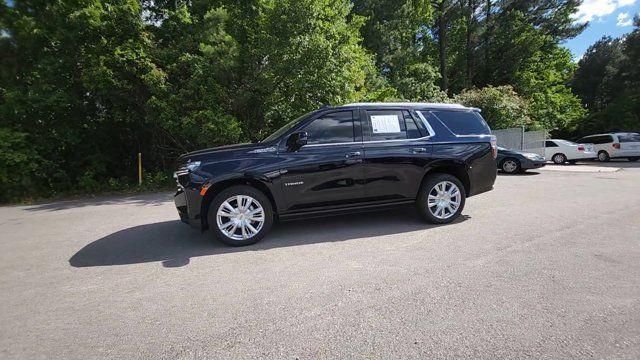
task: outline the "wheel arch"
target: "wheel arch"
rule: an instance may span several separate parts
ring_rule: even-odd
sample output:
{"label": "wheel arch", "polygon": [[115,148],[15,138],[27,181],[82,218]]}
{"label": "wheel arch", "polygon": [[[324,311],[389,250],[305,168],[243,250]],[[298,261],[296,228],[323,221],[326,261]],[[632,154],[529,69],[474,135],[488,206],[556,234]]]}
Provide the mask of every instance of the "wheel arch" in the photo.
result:
{"label": "wheel arch", "polygon": [[273,194],[269,187],[262,181],[251,177],[240,177],[236,178],[228,179],[213,183],[206,192],[201,203],[201,214],[200,218],[202,231],[209,229],[207,214],[211,203],[218,194],[229,187],[240,185],[250,186],[263,193],[270,201],[275,216],[277,216],[278,210],[277,203]]}
{"label": "wheel arch", "polygon": [[420,184],[420,188],[422,185],[431,175],[438,173],[443,173],[451,175],[457,178],[463,185],[465,189],[465,193],[468,197],[471,192],[471,185],[469,175],[464,165],[456,163],[442,163],[432,167],[424,174]]}

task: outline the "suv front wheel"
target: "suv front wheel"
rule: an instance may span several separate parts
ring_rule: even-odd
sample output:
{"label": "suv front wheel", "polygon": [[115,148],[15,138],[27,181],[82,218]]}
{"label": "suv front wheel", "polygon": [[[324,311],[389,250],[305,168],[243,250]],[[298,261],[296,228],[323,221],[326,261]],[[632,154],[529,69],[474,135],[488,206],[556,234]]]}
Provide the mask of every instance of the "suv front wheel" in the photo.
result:
{"label": "suv front wheel", "polygon": [[217,239],[228,245],[235,246],[241,246],[253,244],[261,240],[269,231],[273,222],[273,211],[269,199],[261,192],[253,187],[240,185],[228,188],[219,193],[210,204],[208,212],[208,224]]}
{"label": "suv front wheel", "polygon": [[457,178],[451,175],[438,173],[430,176],[423,183],[417,198],[417,206],[420,213],[428,222],[436,224],[443,224],[452,222],[460,215],[464,207],[466,198],[465,188]]}

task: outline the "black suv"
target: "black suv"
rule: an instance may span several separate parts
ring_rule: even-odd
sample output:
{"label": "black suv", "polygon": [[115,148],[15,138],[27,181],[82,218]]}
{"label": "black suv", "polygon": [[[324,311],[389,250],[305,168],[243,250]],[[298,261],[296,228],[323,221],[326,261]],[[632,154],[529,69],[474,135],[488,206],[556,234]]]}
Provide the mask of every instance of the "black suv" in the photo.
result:
{"label": "black suv", "polygon": [[410,203],[415,203],[421,215],[429,222],[438,224],[449,223],[459,216],[464,207],[466,198],[492,189],[497,173],[495,160],[497,153],[495,139],[477,109],[450,104],[406,103],[361,103],[320,109],[304,115],[290,122],[259,143],[227,146],[187,153],[178,159],[179,169],[174,175],[178,183],[178,190],[174,198],[180,217],[183,221],[203,230],[210,229],[219,240],[230,245],[249,245],[262,239],[270,229],[274,220],[368,210]]}

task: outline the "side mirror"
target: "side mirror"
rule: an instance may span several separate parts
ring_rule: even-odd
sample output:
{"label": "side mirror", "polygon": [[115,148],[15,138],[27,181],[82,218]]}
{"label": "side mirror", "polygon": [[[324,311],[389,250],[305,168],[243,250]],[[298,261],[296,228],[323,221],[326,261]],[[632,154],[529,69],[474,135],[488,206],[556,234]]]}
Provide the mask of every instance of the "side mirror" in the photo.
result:
{"label": "side mirror", "polygon": [[289,151],[297,151],[303,146],[307,144],[307,132],[302,131],[300,132],[296,132],[291,134],[287,140],[286,146]]}

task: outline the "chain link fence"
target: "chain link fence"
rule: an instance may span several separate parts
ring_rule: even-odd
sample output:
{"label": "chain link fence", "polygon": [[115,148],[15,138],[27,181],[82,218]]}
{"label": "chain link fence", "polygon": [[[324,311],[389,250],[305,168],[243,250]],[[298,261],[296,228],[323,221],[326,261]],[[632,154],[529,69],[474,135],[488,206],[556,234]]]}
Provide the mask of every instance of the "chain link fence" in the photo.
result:
{"label": "chain link fence", "polygon": [[491,132],[496,136],[498,146],[508,149],[524,150],[544,156],[544,152],[546,136],[546,131],[526,131],[522,128],[510,128],[506,129],[495,130]]}

